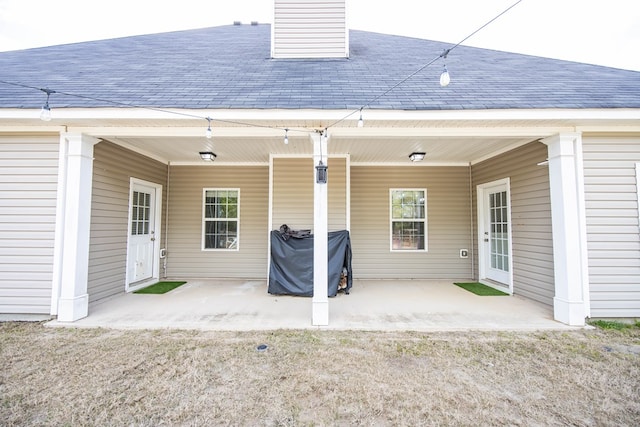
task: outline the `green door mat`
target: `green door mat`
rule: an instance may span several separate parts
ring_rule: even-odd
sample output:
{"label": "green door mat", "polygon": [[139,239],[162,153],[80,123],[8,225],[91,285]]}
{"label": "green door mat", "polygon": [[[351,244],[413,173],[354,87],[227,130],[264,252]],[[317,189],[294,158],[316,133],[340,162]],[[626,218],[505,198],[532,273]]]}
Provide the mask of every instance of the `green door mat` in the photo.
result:
{"label": "green door mat", "polygon": [[168,292],[186,283],[186,281],[161,281],[147,287],[135,291],[132,293],[143,294],[163,294]]}
{"label": "green door mat", "polygon": [[473,283],[454,283],[454,284],[475,294],[481,296],[508,296],[509,294],[503,292],[493,288],[480,283],[475,282]]}

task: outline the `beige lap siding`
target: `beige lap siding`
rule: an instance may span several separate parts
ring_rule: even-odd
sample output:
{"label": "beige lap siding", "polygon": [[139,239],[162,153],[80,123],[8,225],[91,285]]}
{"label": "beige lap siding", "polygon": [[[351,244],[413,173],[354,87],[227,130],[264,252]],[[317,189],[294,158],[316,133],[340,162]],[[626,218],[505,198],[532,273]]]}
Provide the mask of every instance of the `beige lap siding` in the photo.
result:
{"label": "beige lap siding", "polygon": [[50,314],[53,270],[53,262],[59,147],[59,137],[54,135],[45,137],[0,136],[0,313]]}
{"label": "beige lap siding", "polygon": [[312,158],[273,158],[273,188],[272,221],[273,229],[277,229],[285,223],[290,228],[295,230],[304,229],[313,229],[314,219],[314,166]]}
{"label": "beige lap siding", "polygon": [[[170,277],[187,279],[194,278],[265,278],[267,269],[269,170],[268,166],[227,166],[204,165],[200,166],[172,166],[170,170],[169,209],[169,220],[167,271]],[[203,188],[227,188],[240,190],[239,250],[202,250],[203,204]]]}
{"label": "beige lap siding", "polygon": [[583,136],[585,190],[591,307],[591,317],[640,317],[640,252],[639,217],[636,174],[636,163],[640,162],[640,136],[629,137]]}
{"label": "beige lap siding", "polygon": [[[282,224],[286,224],[292,229],[313,229],[314,221],[314,197],[315,167],[311,158],[274,158],[273,163],[273,206],[272,221],[273,229],[278,229]],[[347,229],[347,175],[346,166],[347,162],[345,158],[329,158],[326,162],[328,169],[328,231],[335,231]]]}
{"label": "beige lap siding", "polygon": [[[368,279],[453,279],[468,278],[472,276],[471,258],[461,259],[459,255],[460,249],[469,249],[471,236],[469,182],[469,169],[465,167],[421,167],[369,166],[353,166],[351,170],[351,236],[353,252],[353,267],[354,277]],[[390,252],[389,192],[390,188],[425,188],[427,192],[427,252]]]}
{"label": "beige lap siding", "polygon": [[348,204],[347,197],[347,170],[346,172],[347,160],[344,158],[328,158],[328,231],[337,231],[347,229],[347,208]]}
{"label": "beige lap siding", "polygon": [[[513,258],[513,285],[514,293],[552,306],[555,292],[554,279],[553,248],[548,166],[537,164],[547,159],[547,147],[542,143],[534,142],[472,166],[474,204],[473,208],[474,236],[477,236],[477,185],[509,177],[510,181]],[[477,237],[474,237],[474,247],[477,251]]]}
{"label": "beige lap siding", "polygon": [[166,200],[167,176],[167,165],[126,149],[107,141],[100,141],[94,148],[92,199],[88,285],[89,301],[94,302],[125,292],[127,244],[129,205],[130,179],[132,177],[162,185],[163,191],[162,215],[163,225],[159,233],[162,242],[165,243],[164,228],[164,208]]}

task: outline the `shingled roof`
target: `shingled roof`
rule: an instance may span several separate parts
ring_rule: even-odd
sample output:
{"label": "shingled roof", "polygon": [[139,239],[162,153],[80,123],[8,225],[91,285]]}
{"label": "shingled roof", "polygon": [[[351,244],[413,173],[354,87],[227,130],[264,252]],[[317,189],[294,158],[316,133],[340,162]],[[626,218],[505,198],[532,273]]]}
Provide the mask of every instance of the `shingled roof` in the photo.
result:
{"label": "shingled roof", "polygon": [[[201,29],[121,38],[0,53],[0,80],[41,88],[47,88],[80,96],[53,95],[51,101],[52,107],[114,107],[116,103],[147,107],[209,109],[356,109],[364,106],[375,109],[414,110],[582,108],[640,108],[640,72],[461,46],[452,51],[446,62],[453,81],[444,89],[438,84],[443,61],[437,61],[382,97],[383,93],[441,54],[450,44],[414,38],[350,30],[350,59],[294,59],[278,60],[270,58],[270,25],[232,25]],[[0,108],[41,108],[43,101],[43,92],[0,83]]]}

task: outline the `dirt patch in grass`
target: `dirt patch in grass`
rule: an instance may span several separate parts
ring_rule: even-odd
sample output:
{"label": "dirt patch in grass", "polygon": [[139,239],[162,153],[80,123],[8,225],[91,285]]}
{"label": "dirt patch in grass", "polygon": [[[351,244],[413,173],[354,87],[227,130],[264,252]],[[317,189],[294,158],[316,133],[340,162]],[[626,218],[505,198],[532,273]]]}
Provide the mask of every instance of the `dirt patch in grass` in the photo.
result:
{"label": "dirt patch in grass", "polygon": [[[207,426],[212,425],[562,425],[637,425],[640,417],[640,355],[619,349],[636,348],[640,343],[640,329],[563,332],[513,333],[461,333],[278,331],[269,332],[125,331],[94,329],[55,329],[28,323],[0,323],[0,419],[5,426],[116,425],[154,426],[161,425]],[[259,344],[268,344],[267,351],[256,351]]]}

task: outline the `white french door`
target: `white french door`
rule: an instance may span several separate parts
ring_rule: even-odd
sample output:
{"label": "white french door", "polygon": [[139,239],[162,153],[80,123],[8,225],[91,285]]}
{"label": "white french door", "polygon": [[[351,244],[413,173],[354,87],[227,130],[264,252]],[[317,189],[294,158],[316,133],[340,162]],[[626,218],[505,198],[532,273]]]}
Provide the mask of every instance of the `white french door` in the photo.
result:
{"label": "white french door", "polygon": [[127,261],[127,290],[139,283],[153,278],[156,271],[156,251],[158,244],[156,233],[156,214],[159,189],[151,183],[147,183],[137,180],[132,180],[131,185],[129,209],[129,231]]}
{"label": "white french door", "polygon": [[478,199],[479,249],[480,259],[479,263],[480,279],[485,279],[502,284],[512,290],[511,216],[510,201],[509,178],[478,186]]}

